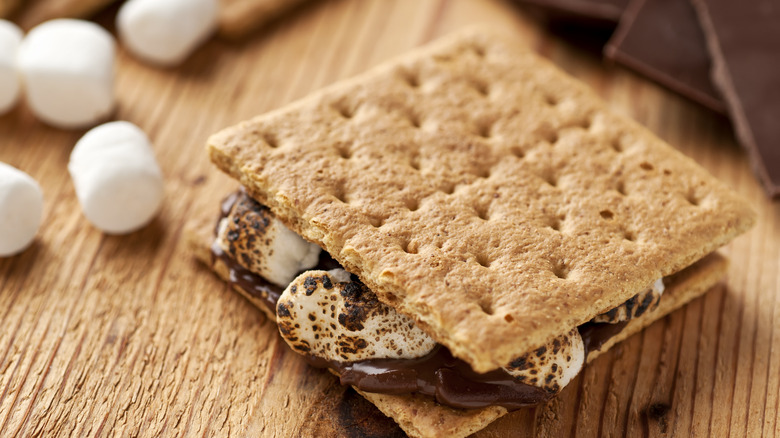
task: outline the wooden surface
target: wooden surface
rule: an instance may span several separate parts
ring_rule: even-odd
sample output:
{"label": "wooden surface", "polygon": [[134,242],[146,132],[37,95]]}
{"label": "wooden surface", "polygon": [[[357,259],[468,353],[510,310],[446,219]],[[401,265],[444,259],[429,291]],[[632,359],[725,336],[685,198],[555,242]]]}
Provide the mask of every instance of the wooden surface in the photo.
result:
{"label": "wooden surface", "polygon": [[535,49],[596,89],[616,110],[633,117],[702,164],[752,202],[760,216],[757,226],[725,249],[733,261],[725,285],[624,342],[591,365],[550,404],[509,414],[478,436],[779,436],[780,360],[780,318],[775,316],[780,290],[780,204],[768,202],[751,173],[744,152],[736,145],[727,121],[623,69],[603,65],[599,56],[579,49],[551,34],[510,5],[496,0],[332,0],[307,8],[240,46],[211,41],[178,69],[150,69],[120,52],[117,86],[120,106],[115,118],[133,121],[150,134],[166,178],[166,202],[161,214],[149,227],[128,236],[105,236],[82,217],[66,167],[71,148],[83,132],[67,132],[44,127],[23,106],[0,118],[0,159],[28,172],[42,184],[46,202],[43,225],[35,244],[23,254],[0,262],[0,436],[402,436],[398,429],[353,391],[341,388],[327,372],[309,369],[281,343],[259,312],[195,262],[182,236],[188,218],[216,210],[216,201],[233,185],[209,166],[203,148],[206,137],[216,130],[278,106],[464,25],[488,21],[511,28]]}

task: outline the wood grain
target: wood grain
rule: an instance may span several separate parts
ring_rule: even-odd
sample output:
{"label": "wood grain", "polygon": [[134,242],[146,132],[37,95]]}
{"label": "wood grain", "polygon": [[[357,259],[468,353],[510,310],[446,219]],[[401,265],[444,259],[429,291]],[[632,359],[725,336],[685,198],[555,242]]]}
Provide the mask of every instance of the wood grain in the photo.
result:
{"label": "wood grain", "polygon": [[197,212],[210,211],[232,183],[212,169],[203,150],[206,137],[216,130],[276,107],[464,25],[484,21],[511,28],[531,46],[597,90],[618,111],[630,115],[709,169],[752,203],[759,214],[758,226],[725,248],[733,262],[724,285],[626,341],[595,361],[555,400],[544,406],[509,414],[478,434],[483,437],[524,436],[777,436],[780,381],[780,300],[780,206],[765,199],[726,120],[620,68],[603,65],[598,55],[582,51],[541,28],[510,5],[496,0],[333,0],[308,8],[240,46],[211,41],[177,70],[155,70],[120,52],[117,87],[120,105],[115,118],[137,123],[150,135],[166,178],[166,202],[160,216],[147,228],[127,236],[105,236],[90,226],[81,214],[66,168],[69,152],[82,132],[59,131],[40,124],[24,106],[0,118],[0,160],[25,170],[40,182],[45,194],[44,224],[33,247],[0,265],[0,436],[401,436],[400,431],[353,391],[343,389],[328,373],[308,368],[281,343],[262,314],[197,264],[182,237],[185,224]]}

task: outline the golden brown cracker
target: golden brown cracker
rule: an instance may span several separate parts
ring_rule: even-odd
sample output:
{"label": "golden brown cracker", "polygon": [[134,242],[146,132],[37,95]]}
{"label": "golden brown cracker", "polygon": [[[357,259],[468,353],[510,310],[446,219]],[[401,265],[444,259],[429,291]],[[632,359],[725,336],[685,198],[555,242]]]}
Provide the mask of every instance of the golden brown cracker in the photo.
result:
{"label": "golden brown cracker", "polygon": [[755,216],[746,203],[702,168],[633,121],[611,111],[592,91],[508,36],[483,29],[470,29],[453,35],[289,105],[215,134],[209,141],[209,154],[218,167],[245,185],[250,193],[305,239],[316,242],[377,293],[378,298],[412,317],[434,337],[479,372],[491,370],[620,304],[656,280],[677,271],[718,248],[752,225]]}

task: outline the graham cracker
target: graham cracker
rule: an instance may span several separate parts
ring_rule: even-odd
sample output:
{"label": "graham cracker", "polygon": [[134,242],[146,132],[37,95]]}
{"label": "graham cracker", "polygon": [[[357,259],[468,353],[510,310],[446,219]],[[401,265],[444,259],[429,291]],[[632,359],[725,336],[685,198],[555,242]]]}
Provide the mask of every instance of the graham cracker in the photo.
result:
{"label": "graham cracker", "polygon": [[[383,413],[397,422],[406,433],[413,437],[445,437],[454,438],[465,437],[480,430],[507,413],[503,407],[492,407],[470,410],[454,409],[438,404],[430,397],[416,394],[402,395],[393,395],[369,393],[358,390],[360,394],[375,405]],[[702,294],[718,283],[725,273],[727,265],[726,259],[719,254],[713,253],[668,279],[666,289],[657,308],[629,321],[621,331],[603,345],[600,350],[588,352],[587,360],[588,364],[619,342],[640,331],[650,324]],[[211,258],[210,246],[214,238],[214,229],[215,216],[196,218],[188,226],[185,236],[196,257],[216,272],[221,279],[230,281],[230,274],[220,262],[216,262]],[[262,303],[240,288],[234,286],[235,290],[264,312],[272,321],[276,317]]]}
{"label": "graham cracker", "polygon": [[49,20],[59,18],[86,18],[96,13],[116,0],[36,0],[31,2],[25,3],[26,7],[21,10],[17,21],[22,28],[28,30],[37,25]]}
{"label": "graham cracker", "polygon": [[383,301],[415,319],[435,339],[480,372],[489,371],[620,304],[661,277],[671,275],[718,248],[751,226],[756,218],[746,203],[702,168],[633,121],[613,112],[589,89],[508,36],[485,29],[467,29],[272,112],[220,132],[209,139],[208,152],[217,166],[247,187],[248,192],[297,233],[323,247],[349,271],[358,275]]}
{"label": "graham cracker", "polygon": [[219,36],[232,40],[242,39],[265,25],[298,6],[314,0],[220,0]]}

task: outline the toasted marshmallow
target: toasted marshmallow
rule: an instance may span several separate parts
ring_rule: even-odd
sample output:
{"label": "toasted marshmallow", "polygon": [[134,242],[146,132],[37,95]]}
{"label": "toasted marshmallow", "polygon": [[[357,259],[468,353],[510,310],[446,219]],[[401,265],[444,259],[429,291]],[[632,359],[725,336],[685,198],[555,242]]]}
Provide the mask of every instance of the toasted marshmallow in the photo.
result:
{"label": "toasted marshmallow", "polygon": [[621,305],[593,318],[592,322],[603,323],[617,323],[630,320],[635,317],[639,317],[647,311],[655,309],[658,305],[665,288],[662,279],[658,279],[646,290],[634,296]]}
{"label": "toasted marshmallow", "polygon": [[521,382],[534,386],[540,387],[552,393],[558,392],[563,388],[579,373],[585,362],[585,350],[583,341],[577,328],[557,338],[550,343],[518,358],[511,362],[504,370]]}
{"label": "toasted marshmallow", "polygon": [[162,173],[156,159],[150,142],[145,133],[133,124],[121,121],[108,123],[92,129],[79,140],[71,154],[68,169],[73,180],[77,196],[87,219],[96,227],[110,234],[122,234],[134,231],[148,224],[158,212],[162,204],[164,190]]}
{"label": "toasted marshmallow", "polygon": [[17,56],[18,48],[22,40],[23,36],[21,29],[10,21],[0,19],[0,115],[12,109],[17,103],[21,88],[21,81],[17,66]]}
{"label": "toasted marshmallow", "polygon": [[37,182],[27,174],[7,164],[0,162],[0,257],[7,257],[18,253],[25,249],[33,240],[41,223],[43,208],[43,198],[41,190]]}
{"label": "toasted marshmallow", "polygon": [[115,107],[114,80],[115,44],[112,36],[101,27],[88,21],[68,19],[58,19],[43,23],[30,31],[19,47],[19,67],[24,79],[27,100],[33,112],[45,123],[62,128],[79,128],[91,126],[108,116]]}
{"label": "toasted marshmallow", "polygon": [[286,287],[301,271],[314,267],[318,263],[321,247],[308,242],[282,224],[267,208],[259,204],[244,193],[238,198],[229,215],[218,224],[217,244],[238,263],[245,268],[282,287]]}
{"label": "toasted marshmallow", "polygon": [[412,319],[399,313],[377,300],[375,294],[359,281],[341,281],[349,275],[345,272],[308,271],[300,275],[285,289],[277,304],[277,321],[282,337],[294,350],[330,361],[351,362],[372,359],[408,359],[420,357],[432,351],[437,343],[416,325]]}
{"label": "toasted marshmallow", "polygon": [[117,17],[117,23],[120,39],[129,51],[139,58],[152,63],[165,66],[172,66],[180,63],[205,40],[211,35],[216,28],[218,16],[218,4],[216,0],[129,0],[121,8]]}

